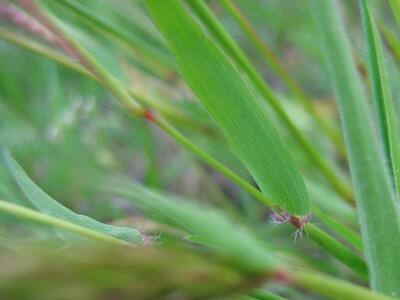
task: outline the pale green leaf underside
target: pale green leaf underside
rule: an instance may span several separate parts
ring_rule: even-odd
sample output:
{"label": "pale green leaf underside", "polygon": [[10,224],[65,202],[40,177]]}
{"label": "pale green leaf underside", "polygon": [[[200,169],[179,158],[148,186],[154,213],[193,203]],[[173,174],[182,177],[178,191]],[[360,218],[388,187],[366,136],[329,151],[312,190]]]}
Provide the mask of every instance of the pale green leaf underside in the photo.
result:
{"label": "pale green leaf underside", "polygon": [[282,141],[277,131],[271,122],[244,78],[226,56],[214,42],[204,35],[199,26],[183,7],[182,2],[173,0],[161,1],[149,0],[147,4],[155,22],[175,55],[180,69],[184,78],[202,103],[214,118],[222,130],[238,156],[254,177],[263,192],[278,205],[290,212],[297,215],[304,215],[309,213],[310,209],[309,198],[300,174],[287,148]]}

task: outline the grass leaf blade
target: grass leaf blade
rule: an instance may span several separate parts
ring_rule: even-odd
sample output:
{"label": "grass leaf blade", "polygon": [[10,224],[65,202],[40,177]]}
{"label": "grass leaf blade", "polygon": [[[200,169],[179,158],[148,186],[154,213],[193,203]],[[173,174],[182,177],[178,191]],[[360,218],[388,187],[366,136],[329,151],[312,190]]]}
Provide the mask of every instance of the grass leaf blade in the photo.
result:
{"label": "grass leaf blade", "polygon": [[302,178],[287,149],[274,126],[268,118],[244,78],[224,54],[201,30],[179,1],[169,1],[147,1],[148,7],[156,23],[175,54],[183,76],[221,128],[239,157],[254,177],[264,193],[274,200],[277,205],[296,215],[307,215],[310,210],[309,198]]}

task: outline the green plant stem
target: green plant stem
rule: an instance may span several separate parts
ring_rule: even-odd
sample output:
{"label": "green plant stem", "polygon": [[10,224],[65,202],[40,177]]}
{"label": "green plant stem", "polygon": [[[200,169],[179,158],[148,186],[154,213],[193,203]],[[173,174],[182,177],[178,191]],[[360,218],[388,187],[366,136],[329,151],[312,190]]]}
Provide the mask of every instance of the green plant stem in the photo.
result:
{"label": "green plant stem", "polygon": [[239,8],[234,2],[233,0],[221,0],[220,2],[233,17],[234,18],[264,59],[269,63],[282,79],[296,98],[297,98],[306,110],[314,119],[321,128],[331,139],[342,156],[346,158],[347,155],[343,140],[336,127],[336,131],[316,109],[312,100],[293,77],[279,59],[265,43],[250,22]]}
{"label": "green plant stem", "polygon": [[394,298],[382,295],[371,291],[366,288],[341,280],[336,279],[319,273],[300,270],[294,270],[291,275],[293,278],[293,283],[298,286],[316,293],[316,294],[324,296],[331,299],[340,300],[346,299],[357,300],[394,300]]}
{"label": "green plant stem", "polygon": [[[117,80],[112,78],[111,75],[105,75],[106,71],[85,49],[75,41],[68,37],[59,29],[55,23],[51,23],[49,28],[55,30],[56,35],[61,35],[67,44],[71,46],[86,63],[85,65],[90,71],[101,75],[101,80],[106,88],[114,92],[115,97],[125,108],[127,112],[134,116],[145,116],[181,144],[192,152],[200,157],[204,161],[211,166],[239,185],[257,199],[268,206],[272,208],[272,201],[252,185],[198,147],[163,119],[157,118],[151,115],[146,115],[147,111],[141,107],[138,103],[132,101],[125,89]],[[333,238],[318,228],[313,229],[315,226],[308,224],[311,229],[310,237],[325,250],[340,260],[346,265],[350,266],[356,273],[360,273],[360,258]],[[47,23],[52,22],[46,17]],[[138,114],[137,107],[141,108]],[[128,100],[125,96],[128,95]]]}
{"label": "green plant stem", "polygon": [[280,102],[271,89],[260,75],[256,71],[251,63],[243,52],[216,19],[203,1],[193,0],[187,2],[193,9],[208,28],[220,41],[221,46],[231,55],[236,62],[245,72],[260,93],[269,103],[285,124],[296,139],[301,145],[312,161],[316,164],[332,186],[342,197],[351,203],[354,203],[354,196],[350,187],[336,168],[323,158],[315,148],[308,140],[305,136],[296,126],[286,112]]}
{"label": "green plant stem", "polygon": [[10,214],[27,220],[31,220],[39,223],[57,227],[80,235],[100,242],[104,242],[109,244],[127,246],[135,246],[127,242],[99,232],[77,225],[73,223],[38,212],[31,209],[2,200],[0,200],[0,210]]}
{"label": "green plant stem", "polygon": [[318,217],[322,222],[352,245],[355,249],[361,253],[363,253],[364,249],[362,240],[360,234],[356,232],[342,223],[338,221],[334,218],[321,211],[321,210],[314,206],[312,210],[314,215]]}

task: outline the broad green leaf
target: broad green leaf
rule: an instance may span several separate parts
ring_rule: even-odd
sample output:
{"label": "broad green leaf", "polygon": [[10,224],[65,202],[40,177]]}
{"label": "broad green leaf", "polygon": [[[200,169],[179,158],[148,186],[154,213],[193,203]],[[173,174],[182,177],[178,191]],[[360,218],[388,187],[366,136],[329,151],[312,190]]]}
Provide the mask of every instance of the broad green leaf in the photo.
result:
{"label": "broad green leaf", "polygon": [[362,6],[364,29],[368,52],[368,61],[374,95],[374,104],[375,104],[379,130],[385,156],[387,160],[389,172],[394,181],[397,192],[399,192],[400,184],[400,142],[397,122],[391,92],[387,78],[387,72],[385,66],[382,44],[376,23],[369,9],[366,5],[365,1],[362,1]]}
{"label": "broad green leaf", "polygon": [[87,228],[130,242],[137,243],[142,243],[142,237],[139,231],[135,229],[127,228],[104,224],[84,215],[77,214],[62,205],[48,195],[33,182],[19,165],[11,156],[8,150],[2,148],[1,151],[8,167],[15,180],[22,191],[27,198],[38,211],[63,220],[68,221]]}
{"label": "broad green leaf", "polygon": [[309,198],[300,174],[287,148],[282,141],[277,131],[258,101],[255,95],[241,74],[217,45],[203,33],[199,26],[183,7],[182,2],[174,0],[160,1],[149,0],[147,4],[155,22],[175,55],[180,69],[185,80],[218,124],[239,157],[254,177],[263,192],[278,205],[295,215],[307,215],[310,211]]}
{"label": "broad green leaf", "polygon": [[373,123],[361,81],[352,57],[352,53],[349,40],[345,33],[345,29],[342,22],[337,1],[327,0],[312,0],[311,7],[316,17],[316,25],[319,29],[319,36],[321,40],[332,82],[337,94],[346,144],[348,149],[353,183],[356,193],[365,251],[370,273],[370,281],[373,289],[392,296],[400,296],[400,257],[394,249],[400,249],[400,232],[398,208],[381,150],[374,132]]}
{"label": "broad green leaf", "polygon": [[126,200],[133,201],[136,206],[148,216],[160,222],[186,230],[192,235],[195,241],[211,247],[224,256],[229,256],[237,265],[250,271],[264,272],[276,267],[277,257],[267,252],[261,242],[254,238],[252,234],[244,228],[235,225],[222,213],[217,210],[198,205],[187,199],[180,199],[171,195],[161,194],[147,188],[137,183],[129,182],[122,180],[112,180],[106,189],[119,196],[126,198]]}

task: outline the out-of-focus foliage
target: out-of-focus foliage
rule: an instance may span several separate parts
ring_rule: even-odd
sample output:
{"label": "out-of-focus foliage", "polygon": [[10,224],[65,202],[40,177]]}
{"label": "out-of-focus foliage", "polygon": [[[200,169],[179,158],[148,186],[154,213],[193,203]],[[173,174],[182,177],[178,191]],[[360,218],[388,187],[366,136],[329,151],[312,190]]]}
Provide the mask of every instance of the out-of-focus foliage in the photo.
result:
{"label": "out-of-focus foliage", "polygon": [[[324,52],[313,10],[308,2],[329,0],[284,1],[280,0],[229,0],[256,31],[257,36],[310,102],[312,110],[308,109],[266,56],[261,55],[238,21],[218,0],[201,1],[216,20],[215,24],[194,8],[197,0],[176,0],[185,15],[200,26],[196,43],[206,36],[215,62],[212,66],[199,47],[189,47],[168,21],[153,20],[144,0],[40,0],[0,1],[0,146],[8,148],[12,155],[7,158],[12,171],[0,159],[0,199],[113,236],[110,224],[125,227],[145,246],[108,248],[74,237],[70,243],[52,238],[61,230],[10,214],[0,208],[0,298],[13,299],[217,299],[322,299],[308,291],[334,299],[389,299],[356,285],[367,286],[368,281],[356,271],[366,267],[359,224],[349,167],[349,156],[341,137],[341,121],[324,61]],[[366,95],[364,99],[373,118],[371,136],[382,138],[387,122],[375,117],[380,115],[377,88],[383,84],[390,93],[390,134],[398,143],[399,87],[400,28],[396,23],[397,1],[365,0],[374,17],[374,37],[363,31],[358,1],[336,1],[351,45],[347,55],[355,65]],[[122,109],[108,84],[65,41],[66,36],[81,46],[99,63],[126,94],[146,109],[147,115],[134,117]],[[289,124],[265,98],[238,60],[226,49],[242,52],[271,90]],[[292,134],[298,130],[325,166],[329,166],[348,192],[342,193],[301,142]],[[255,186],[252,194],[239,182],[232,181],[211,167],[206,152],[242,180]],[[268,122],[278,129],[269,136],[262,130],[244,134],[249,116],[260,116],[259,123]],[[257,189],[256,180],[267,197],[276,197],[276,193],[267,194],[272,178],[283,198],[268,207],[256,200],[263,196]],[[44,15],[50,15],[65,36],[60,38],[49,25],[28,7],[36,1]],[[187,138],[190,147],[157,123],[153,119],[166,121]],[[255,104],[246,112],[236,103],[235,93],[241,93],[241,102],[250,94]],[[214,31],[220,25],[237,45],[227,45]],[[333,141],[310,111],[314,111],[339,139]],[[372,51],[367,58],[365,50],[381,39],[380,28],[386,43],[379,44],[379,55]],[[367,63],[385,65],[385,82]],[[219,62],[237,81],[231,80],[221,72],[212,72]],[[303,180],[307,191],[297,199],[291,187],[298,186],[303,194]],[[391,176],[398,177],[395,166],[389,166]],[[307,238],[306,226],[314,226]],[[231,82],[239,82],[240,86],[228,87]],[[278,140],[281,146],[270,152]],[[259,153],[275,157],[257,157]],[[186,25],[181,32],[191,32]],[[393,188],[393,199],[399,195]],[[263,171],[268,164],[274,168]],[[179,195],[179,202],[171,194]],[[355,182],[364,182],[360,176]]]}

